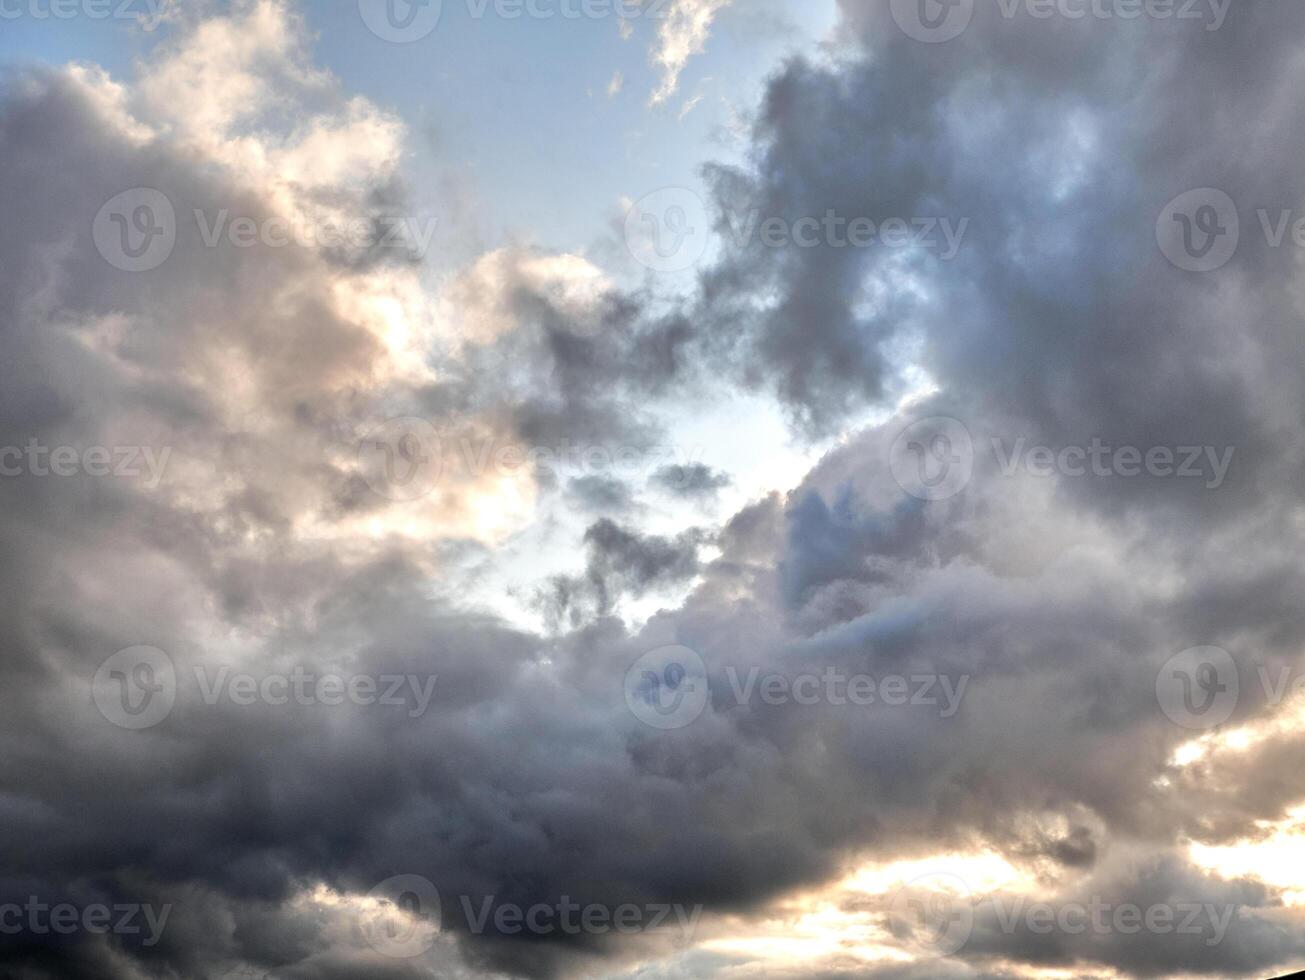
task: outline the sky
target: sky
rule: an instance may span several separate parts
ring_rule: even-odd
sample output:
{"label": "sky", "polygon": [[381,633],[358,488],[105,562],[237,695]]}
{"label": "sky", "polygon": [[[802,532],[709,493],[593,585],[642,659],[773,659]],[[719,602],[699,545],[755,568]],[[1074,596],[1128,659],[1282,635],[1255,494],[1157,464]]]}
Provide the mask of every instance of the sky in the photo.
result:
{"label": "sky", "polygon": [[1305,969],[1305,681],[1302,308],[1305,7],[1221,0],[114,0],[0,0],[0,592],[0,978],[792,980],[1260,979]]}

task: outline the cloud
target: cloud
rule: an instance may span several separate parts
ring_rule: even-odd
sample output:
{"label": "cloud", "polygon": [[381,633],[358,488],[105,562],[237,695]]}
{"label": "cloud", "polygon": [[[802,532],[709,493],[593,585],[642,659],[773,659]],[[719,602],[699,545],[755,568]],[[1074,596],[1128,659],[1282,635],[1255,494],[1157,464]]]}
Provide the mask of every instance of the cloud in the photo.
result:
{"label": "cloud", "polygon": [[666,101],[676,92],[681,73],[691,58],[705,49],[712,23],[719,12],[730,4],[730,0],[673,0],[664,19],[659,24],[656,46],[652,54],[652,62],[661,72],[661,82],[650,97],[650,104],[654,106]]}
{"label": "cloud", "polygon": [[[1300,953],[1299,911],[1277,888],[1189,867],[1184,846],[1241,841],[1300,799],[1298,728],[1280,725],[1253,667],[1295,667],[1301,647],[1299,263],[1249,236],[1224,271],[1202,277],[1168,266],[1155,244],[1155,216],[1180,190],[1216,184],[1253,206],[1300,200],[1300,8],[1237,6],[1218,32],[1142,19],[1078,24],[979,13],[964,38],[934,47],[903,36],[886,4],[843,4],[846,58],[787,62],[767,85],[746,168],[712,168],[713,207],[787,216],[969,217],[971,232],[954,258],[904,249],[727,247],[684,302],[618,286],[589,258],[511,246],[485,255],[432,294],[410,253],[363,245],[210,247],[192,213],[375,224],[406,212],[402,123],[312,65],[297,17],[264,1],[189,22],[128,83],[89,67],[15,75],[0,106],[0,186],[10,211],[0,231],[0,444],[172,448],[162,482],[23,476],[1,480],[0,582],[13,610],[1,629],[0,730],[9,777],[0,805],[0,899],[174,903],[170,926],[156,948],[120,936],[26,937],[5,954],[13,970],[36,977],[208,976],[249,968],[303,977],[616,973],[656,959],[664,975],[760,975],[765,956],[677,950],[670,938],[476,933],[454,915],[426,960],[390,962],[359,934],[368,891],[398,873],[427,876],[449,901],[704,904],[711,935],[744,928],[775,903],[840,882],[848,868],[981,848],[998,854],[1040,898],[1189,896],[1242,908],[1228,942],[1212,952],[1117,935],[1091,940],[988,929],[941,965],[820,965],[828,976],[991,976],[1070,963],[1146,976],[1183,971],[1262,976]],[[544,579],[549,632],[514,627],[467,603],[460,564],[514,538],[531,519],[541,474],[500,460],[501,447],[656,445],[664,417],[701,380],[772,394],[788,411],[798,437],[839,433],[818,465],[712,528],[664,530],[600,519],[576,535],[583,571]],[[1235,445],[1235,465],[1219,490],[1156,476],[1005,474],[992,440],[1080,446],[1095,436],[1127,446]],[[1264,737],[1179,765],[1193,735],[1158,710],[1155,678],[1174,652],[1200,644],[1225,645],[1243,666],[1243,694],[1228,724]],[[225,668],[261,676],[294,670],[437,677],[436,700],[420,717],[375,706],[206,702],[199,680]],[[752,670],[785,677],[835,671],[968,681],[960,710],[738,699],[731,680]],[[90,681],[110,653],[144,643],[167,652],[179,680],[173,712],[147,732],[113,727],[92,701]],[[90,228],[103,204],[130,188],[155,188],[175,205],[177,246],[159,270],[125,273],[99,253]],[[648,651],[674,644],[697,652],[710,680],[701,715],[678,731],[645,725],[621,697],[626,674]],[[941,415],[963,422],[976,449],[971,480],[955,497],[925,502],[897,483],[892,450],[906,424]],[[680,4],[665,27],[658,61],[671,88],[721,4]],[[618,619],[623,603],[675,586],[688,596],[636,626]],[[387,443],[375,430],[390,418],[426,421],[435,437]],[[724,478],[708,465],[683,468],[687,485],[710,493]],[[610,482],[577,479],[581,499],[620,497]],[[409,498],[399,464],[430,480]]]}

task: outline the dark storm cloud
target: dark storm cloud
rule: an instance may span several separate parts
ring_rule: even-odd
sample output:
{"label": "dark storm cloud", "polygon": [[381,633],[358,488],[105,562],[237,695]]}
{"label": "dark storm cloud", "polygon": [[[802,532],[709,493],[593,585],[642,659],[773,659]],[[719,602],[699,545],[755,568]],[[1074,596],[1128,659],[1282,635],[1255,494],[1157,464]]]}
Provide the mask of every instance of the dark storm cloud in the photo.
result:
{"label": "dark storm cloud", "polygon": [[708,498],[714,496],[720,490],[730,485],[731,480],[727,473],[714,471],[710,466],[700,463],[677,466],[672,465],[660,468],[650,478],[651,484],[675,495],[688,498]]}
{"label": "dark storm cloud", "polygon": [[600,512],[617,513],[629,510],[634,504],[632,492],[628,484],[614,478],[597,475],[589,475],[575,478],[568,482],[567,490],[568,496],[578,502],[584,510]]}
{"label": "dark storm cloud", "polygon": [[[982,11],[966,35],[942,46],[908,40],[880,4],[844,4],[851,49],[837,65],[789,62],[768,85],[749,171],[714,171],[719,206],[783,214],[969,217],[969,237],[953,259],[869,250],[736,248],[705,273],[690,311],[653,317],[640,294],[610,293],[582,317],[522,281],[508,285],[517,327],[452,359],[436,384],[369,393],[381,342],[324,300],[338,280],[373,268],[287,250],[236,255],[182,240],[165,274],[121,275],[96,254],[86,231],[100,204],[125,187],[159,186],[183,208],[217,206],[239,194],[164,140],[126,140],[63,75],[14,80],[0,114],[1,435],[7,444],[124,439],[175,445],[183,464],[165,493],[84,478],[1,482],[0,586],[15,611],[3,624],[1,900],[102,894],[177,905],[163,942],[148,950],[114,936],[10,946],[5,969],[24,977],[216,976],[244,963],[298,978],[435,976],[444,964],[388,962],[296,900],[319,885],[358,895],[397,873],[426,875],[449,898],[687,903],[746,913],[789,889],[829,880],[853,852],[885,858],[984,843],[1019,861],[1093,874],[1115,896],[1190,894],[1247,908],[1227,943],[1203,960],[1172,944],[981,934],[954,962],[831,974],[876,978],[993,975],[992,957],[1061,965],[1078,958],[1144,976],[1172,969],[1256,975],[1303,950],[1263,912],[1278,899],[1270,888],[1212,880],[1174,859],[1129,876],[1116,855],[1173,848],[1184,834],[1224,843],[1284,814],[1300,794],[1292,739],[1257,746],[1221,784],[1167,765],[1184,731],[1156,710],[1158,666],[1180,648],[1213,642],[1278,665],[1302,645],[1297,505],[1301,358],[1293,256],[1248,239],[1226,268],[1201,277],[1169,267],[1154,246],[1155,215],[1180,190],[1219,185],[1252,208],[1301,200],[1300,6],[1237,4],[1216,33],[1156,22],[1009,21]],[[395,541],[358,556],[295,528],[373,508],[333,453],[382,402],[444,419],[483,415],[521,440],[653,440],[657,428],[636,406],[690,381],[699,355],[777,393],[801,428],[821,432],[902,389],[893,341],[912,339],[941,393],[841,444],[792,491],[745,507],[715,537],[722,557],[703,565],[707,531],[657,537],[604,519],[585,533],[586,572],[554,582],[553,613],[572,629],[549,641],[430,596],[440,545]],[[378,708],[207,704],[189,681],[169,718],[145,733],[114,729],[90,702],[88,680],[110,652],[141,642],[166,650],[185,679],[206,664],[437,676],[436,700],[419,718]],[[943,672],[972,679],[957,715],[727,703],[726,667],[817,671],[824,666]],[[1001,476],[985,440],[1024,436],[1051,444],[1236,445],[1238,470],[1217,492],[1164,479],[1028,481]],[[904,422],[933,413],[961,418],[979,447],[972,483],[956,498],[927,504],[903,493],[885,463]],[[712,702],[692,725],[667,733],[644,726],[621,701],[621,679],[642,653],[671,642],[700,652],[713,679]],[[629,947],[598,937],[470,935],[447,923],[474,970],[569,977],[592,953],[627,956]],[[608,615],[620,601],[702,576],[700,587],[635,633]],[[232,350],[246,376],[251,424],[233,425],[220,400]],[[1265,706],[1249,685],[1233,721],[1253,720]]]}
{"label": "dark storm cloud", "polygon": [[623,597],[640,598],[653,588],[681,584],[691,580],[699,571],[698,549],[708,540],[708,535],[700,529],[690,529],[673,538],[641,534],[604,517],[589,527],[583,536],[588,558],[583,576],[555,576],[536,598],[553,622],[576,624],[589,617],[610,615]]}

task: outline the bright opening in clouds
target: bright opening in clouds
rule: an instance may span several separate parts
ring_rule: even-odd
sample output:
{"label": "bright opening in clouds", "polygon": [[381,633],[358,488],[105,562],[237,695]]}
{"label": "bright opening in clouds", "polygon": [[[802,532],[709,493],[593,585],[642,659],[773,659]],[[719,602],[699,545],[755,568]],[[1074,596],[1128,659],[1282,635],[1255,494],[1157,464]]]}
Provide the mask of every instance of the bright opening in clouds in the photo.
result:
{"label": "bright opening in clouds", "polygon": [[1305,115],[1305,7],[1266,0],[289,0],[0,0],[0,593],[0,979],[9,980],[594,978],[598,980],[1264,979],[1305,969],[1305,565]]}

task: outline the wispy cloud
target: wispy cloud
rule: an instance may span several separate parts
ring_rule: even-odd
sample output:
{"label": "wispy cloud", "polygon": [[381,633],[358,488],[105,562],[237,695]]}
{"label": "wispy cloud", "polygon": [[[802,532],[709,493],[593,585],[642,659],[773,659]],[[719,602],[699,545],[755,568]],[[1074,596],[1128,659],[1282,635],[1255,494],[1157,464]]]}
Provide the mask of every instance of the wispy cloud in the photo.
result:
{"label": "wispy cloud", "polygon": [[681,73],[691,57],[702,52],[709,36],[712,23],[719,11],[728,6],[731,0],[678,0],[660,26],[652,61],[661,71],[662,81],[650,98],[650,105],[660,105],[676,93]]}

